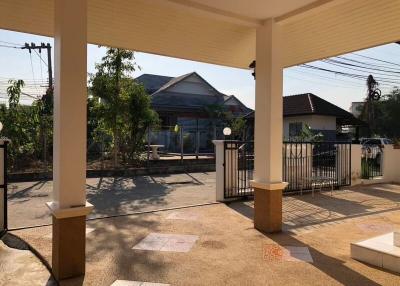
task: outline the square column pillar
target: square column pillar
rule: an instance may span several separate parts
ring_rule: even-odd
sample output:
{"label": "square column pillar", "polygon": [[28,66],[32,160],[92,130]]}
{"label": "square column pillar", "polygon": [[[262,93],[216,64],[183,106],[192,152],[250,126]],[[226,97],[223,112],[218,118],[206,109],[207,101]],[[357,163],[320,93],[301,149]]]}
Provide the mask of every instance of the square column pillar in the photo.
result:
{"label": "square column pillar", "polygon": [[52,270],[57,280],[78,276],[85,273],[85,241],[86,215],[91,211],[92,206],[86,202],[86,134],[87,118],[86,114],[87,96],[87,0],[54,0],[55,18],[54,17],[55,48],[54,128],[53,163],[53,201],[47,204],[53,215],[52,262]]}
{"label": "square column pillar", "polygon": [[282,96],[283,84],[283,71],[281,57],[281,52],[282,48],[280,28],[273,19],[268,19],[261,27],[257,28],[256,39],[256,74],[255,127],[255,170],[254,179],[251,183],[254,189],[254,226],[261,231],[266,232],[276,232],[281,231],[282,225],[282,192],[287,184],[282,182],[282,160],[283,120],[283,100]]}

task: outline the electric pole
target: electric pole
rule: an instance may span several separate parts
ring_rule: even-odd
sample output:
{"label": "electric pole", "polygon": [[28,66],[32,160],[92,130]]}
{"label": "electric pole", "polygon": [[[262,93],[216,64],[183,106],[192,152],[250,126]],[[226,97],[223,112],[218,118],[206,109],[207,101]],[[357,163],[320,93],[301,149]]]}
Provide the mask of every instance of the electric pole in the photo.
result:
{"label": "electric pole", "polygon": [[48,78],[48,87],[51,88],[52,88],[53,84],[52,69],[51,52],[51,47],[50,43],[45,44],[45,43],[42,42],[40,45],[36,45],[35,43],[28,44],[30,43],[25,43],[25,45],[20,49],[26,49],[30,52],[28,53],[32,53],[32,50],[39,50],[40,55],[42,51],[42,50],[46,49],[47,50],[47,54]]}
{"label": "electric pole", "polygon": [[42,103],[41,128],[41,136],[43,139],[43,161],[47,172],[48,167],[47,156],[47,129],[50,128],[46,125],[48,114],[46,114],[46,102],[48,102],[48,94],[52,94],[53,84],[52,70],[51,51],[51,47],[50,42],[46,44],[42,42],[39,46],[34,43],[27,43],[20,49],[27,49],[31,55],[32,50],[39,50],[39,54],[41,55],[42,50],[47,49],[47,56],[48,78],[48,88],[45,95],[43,95],[41,99]]}

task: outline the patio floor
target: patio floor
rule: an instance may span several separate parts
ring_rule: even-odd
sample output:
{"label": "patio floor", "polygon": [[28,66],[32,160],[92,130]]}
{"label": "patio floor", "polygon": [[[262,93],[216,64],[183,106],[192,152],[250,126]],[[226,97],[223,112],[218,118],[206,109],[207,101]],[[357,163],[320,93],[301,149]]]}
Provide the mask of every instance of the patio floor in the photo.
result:
{"label": "patio floor", "polygon": [[[117,280],[153,282],[175,285],[361,285],[400,285],[400,276],[353,260],[349,257],[350,243],[388,232],[400,228],[400,186],[385,184],[359,187],[335,192],[332,198],[328,192],[322,194],[285,197],[284,202],[284,232],[277,234],[263,234],[253,228],[252,217],[253,212],[252,201],[201,206],[136,215],[93,220],[88,222],[87,249],[87,272],[85,278],[66,281],[62,285],[111,285]],[[25,239],[49,261],[51,260],[51,226],[16,231],[12,233]],[[184,237],[189,237],[189,241],[185,241]],[[160,240],[165,240],[160,246]]]}

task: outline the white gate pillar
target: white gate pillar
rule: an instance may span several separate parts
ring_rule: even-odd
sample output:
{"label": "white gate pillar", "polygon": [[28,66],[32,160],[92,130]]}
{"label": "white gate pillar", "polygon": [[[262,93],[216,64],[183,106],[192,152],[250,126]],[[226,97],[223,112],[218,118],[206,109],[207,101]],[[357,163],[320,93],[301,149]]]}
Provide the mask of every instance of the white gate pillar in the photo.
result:
{"label": "white gate pillar", "polygon": [[282,182],[282,166],[283,114],[283,101],[282,97],[283,83],[283,71],[281,57],[282,46],[280,28],[273,19],[268,19],[262,26],[257,29],[256,38],[256,74],[255,127],[255,168],[254,179],[251,183],[254,188],[254,227],[264,232],[274,232],[281,231],[282,225],[282,192],[287,184]]}
{"label": "white gate pillar", "polygon": [[53,224],[52,251],[52,269],[57,280],[81,275],[85,273],[85,241],[86,215],[91,211],[92,206],[86,202],[86,190],[85,186],[86,172],[86,132],[87,120],[86,116],[87,94],[87,41],[86,37],[87,31],[87,0],[54,0],[55,14],[55,25],[54,29],[55,37],[55,74],[54,107],[53,181],[53,202],[46,203],[52,212]]}

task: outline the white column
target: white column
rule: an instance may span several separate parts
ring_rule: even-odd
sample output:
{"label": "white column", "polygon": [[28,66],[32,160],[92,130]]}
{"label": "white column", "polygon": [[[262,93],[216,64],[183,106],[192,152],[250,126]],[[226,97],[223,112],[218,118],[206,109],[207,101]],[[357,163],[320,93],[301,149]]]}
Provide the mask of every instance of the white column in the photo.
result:
{"label": "white column", "polygon": [[281,62],[281,47],[280,28],[271,18],[257,29],[256,40],[256,78],[255,121],[255,171],[253,183],[267,185],[282,183],[282,152],[283,130],[283,100],[282,96],[283,88],[283,70]]}
{"label": "white column", "polygon": [[85,205],[86,199],[85,189],[86,169],[86,161],[87,91],[87,41],[86,37],[87,29],[87,5],[86,0],[55,0],[55,58],[54,121],[53,173],[54,179],[53,199],[60,209]]}
{"label": "white column", "polygon": [[55,57],[54,121],[53,170],[53,201],[47,204],[52,213],[53,224],[52,251],[52,268],[55,279],[60,280],[85,274],[85,240],[86,215],[91,211],[92,206],[86,202],[86,133],[87,119],[86,115],[87,105],[87,0],[54,0],[54,11]]}
{"label": "white column", "polygon": [[255,170],[254,179],[251,183],[254,188],[254,226],[259,230],[265,232],[276,232],[281,231],[282,223],[282,192],[287,184],[282,182],[282,155],[283,125],[283,100],[282,96],[283,84],[283,71],[281,57],[282,44],[280,28],[273,19],[268,19],[261,27],[257,28],[256,39],[256,79],[255,122]]}

